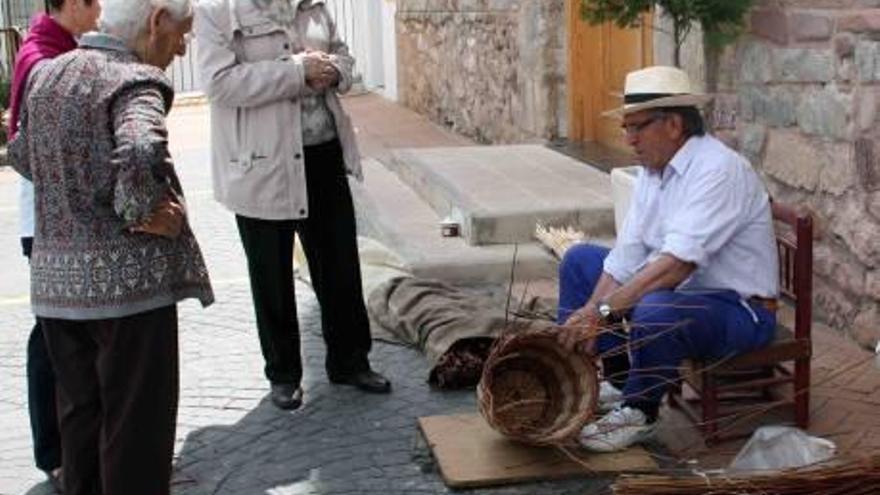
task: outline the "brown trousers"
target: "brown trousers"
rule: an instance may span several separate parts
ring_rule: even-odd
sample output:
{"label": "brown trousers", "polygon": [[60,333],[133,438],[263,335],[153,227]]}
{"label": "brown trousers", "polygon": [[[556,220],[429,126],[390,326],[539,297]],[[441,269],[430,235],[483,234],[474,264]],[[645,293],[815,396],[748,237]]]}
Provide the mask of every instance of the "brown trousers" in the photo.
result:
{"label": "brown trousers", "polygon": [[169,495],[179,386],[177,309],[175,305],[120,318],[82,321],[55,319],[41,319],[44,334],[58,382],[58,406],[62,443],[65,495]]}

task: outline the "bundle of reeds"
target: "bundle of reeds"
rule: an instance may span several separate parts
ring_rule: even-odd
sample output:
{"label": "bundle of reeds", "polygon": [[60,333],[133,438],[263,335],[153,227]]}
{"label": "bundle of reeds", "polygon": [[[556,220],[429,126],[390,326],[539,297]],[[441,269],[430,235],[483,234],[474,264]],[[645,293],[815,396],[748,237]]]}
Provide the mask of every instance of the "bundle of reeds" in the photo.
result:
{"label": "bundle of reeds", "polygon": [[513,439],[530,444],[543,445],[571,444],[581,429],[592,417],[596,408],[597,394],[597,371],[591,357],[564,350],[558,341],[558,331],[555,327],[521,333],[504,335],[498,339],[487,360],[477,390],[479,409],[489,425],[499,432]]}
{"label": "bundle of reeds", "polygon": [[728,495],[857,495],[880,494],[880,454],[860,458],[840,459],[809,467],[772,472],[736,473],[717,472],[700,475],[628,475],[620,477],[612,487],[613,493],[619,495],[693,495],[697,494]]}
{"label": "bundle of reeds", "polygon": [[585,233],[577,230],[570,226],[560,227],[546,225],[539,223],[536,226],[535,237],[540,243],[548,248],[557,258],[561,259],[566,251],[573,245],[586,241],[590,237]]}

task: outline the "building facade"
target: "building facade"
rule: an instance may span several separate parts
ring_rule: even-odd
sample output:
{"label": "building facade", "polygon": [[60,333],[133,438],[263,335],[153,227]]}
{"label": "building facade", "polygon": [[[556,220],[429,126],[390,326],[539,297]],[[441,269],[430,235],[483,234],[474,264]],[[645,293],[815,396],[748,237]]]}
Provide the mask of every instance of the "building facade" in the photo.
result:
{"label": "building facade", "polygon": [[[726,48],[711,78],[707,77],[701,32],[695,29],[683,48],[682,65],[703,88],[710,78],[718,93],[711,118],[715,133],[749,157],[764,177],[773,197],[808,208],[817,218],[819,238],[815,250],[814,306],[817,317],[872,349],[880,338],[880,167],[880,128],[877,124],[880,101],[880,4],[875,0],[759,0],[746,20],[747,30],[735,44]],[[619,104],[623,78],[627,71],[650,64],[672,64],[672,47],[663,13],[655,13],[637,30],[620,30],[611,26],[589,26],[579,18],[577,0],[397,0],[398,97],[403,104],[456,131],[489,144],[555,139],[560,137],[621,147],[617,125],[602,120],[601,112]]]}

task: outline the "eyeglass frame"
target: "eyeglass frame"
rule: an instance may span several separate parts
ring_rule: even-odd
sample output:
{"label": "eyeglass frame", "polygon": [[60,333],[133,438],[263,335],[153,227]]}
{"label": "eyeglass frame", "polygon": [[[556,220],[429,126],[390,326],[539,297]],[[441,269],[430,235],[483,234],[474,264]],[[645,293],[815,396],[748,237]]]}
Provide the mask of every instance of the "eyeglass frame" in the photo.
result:
{"label": "eyeglass frame", "polygon": [[650,117],[639,123],[626,125],[627,124],[621,124],[621,130],[626,137],[632,137],[637,135],[652,124],[659,120],[662,120],[668,118],[669,114],[665,112],[654,112]]}

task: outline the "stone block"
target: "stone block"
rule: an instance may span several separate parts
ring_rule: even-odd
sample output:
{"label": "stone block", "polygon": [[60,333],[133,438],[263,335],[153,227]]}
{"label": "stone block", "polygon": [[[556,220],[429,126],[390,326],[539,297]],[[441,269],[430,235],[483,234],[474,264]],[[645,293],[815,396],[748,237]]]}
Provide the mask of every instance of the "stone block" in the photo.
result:
{"label": "stone block", "polygon": [[854,156],[859,182],[865,191],[872,193],[880,190],[880,169],[879,171],[875,149],[876,145],[876,140],[865,137],[861,137],[855,141],[854,148]]}
{"label": "stone block", "polygon": [[725,47],[719,56],[719,64],[717,78],[717,91],[722,92],[735,92],[737,87],[737,63],[736,65],[737,50],[736,46],[732,44]]}
{"label": "stone block", "polygon": [[858,177],[854,156],[854,145],[849,142],[834,141],[830,142],[816,143],[822,165],[820,173],[818,191],[835,196],[839,196],[846,193],[854,188]]}
{"label": "stone block", "polygon": [[856,37],[850,33],[842,33],[835,36],[832,42],[832,46],[836,56],[839,58],[850,58],[855,55],[856,45]]}
{"label": "stone block", "polygon": [[766,83],[771,81],[773,77],[773,66],[771,58],[771,50],[767,44],[753,41],[742,44],[738,57],[739,61],[738,70],[740,82],[749,83]]}
{"label": "stone block", "polygon": [[823,164],[810,140],[796,132],[773,130],[769,135],[766,155],[763,165],[764,170],[771,176],[792,187],[813,191],[817,189]]}
{"label": "stone block", "polygon": [[825,321],[833,327],[842,328],[848,326],[858,310],[852,295],[845,294],[840,288],[820,277],[814,278],[814,314]]}
{"label": "stone block", "polygon": [[728,147],[732,149],[739,149],[739,138],[738,134],[734,131],[729,129],[722,129],[713,131],[713,135]]}
{"label": "stone block", "polygon": [[845,58],[843,59],[839,59],[837,66],[837,72],[836,72],[838,81],[842,83],[850,83],[858,78],[857,68],[852,58]]}
{"label": "stone block", "polygon": [[739,104],[736,94],[717,94],[713,102],[711,122],[713,130],[730,130],[736,128],[738,108]]}
{"label": "stone block", "polygon": [[880,301],[880,271],[876,270],[869,270],[866,274],[865,294],[873,299],[873,300]]}
{"label": "stone block", "polygon": [[739,151],[754,165],[762,164],[765,144],[767,140],[767,130],[766,126],[759,124],[745,124],[738,127],[739,137]]}
{"label": "stone block", "polygon": [[870,40],[860,40],[856,43],[855,50],[855,60],[857,69],[858,79],[863,82],[873,82],[880,81],[880,43]]}
{"label": "stone block", "polygon": [[837,25],[839,31],[846,31],[859,33],[872,32],[876,32],[880,31],[880,9],[866,9],[860,10],[852,11],[838,19]]}
{"label": "stone block", "polygon": [[860,88],[856,94],[854,107],[855,113],[854,119],[858,131],[869,131],[873,129],[877,118],[878,106],[880,103],[878,100],[878,91],[866,88]]}
{"label": "stone block", "polygon": [[829,16],[820,14],[801,12],[794,12],[789,18],[788,28],[792,38],[797,41],[824,41],[829,39],[833,33],[834,27],[833,21]]}
{"label": "stone block", "polygon": [[861,294],[865,291],[866,279],[864,266],[843,249],[832,243],[819,243],[814,248],[814,273],[829,280],[850,294]]}
{"label": "stone block", "polygon": [[865,348],[873,350],[880,339],[880,313],[877,304],[869,303],[863,307],[853,321],[851,330],[853,339]]}
{"label": "stone block", "polygon": [[854,200],[837,203],[829,229],[842,240],[846,248],[854,254],[858,260],[870,268],[874,268],[880,265],[880,224],[871,220],[865,212],[863,202]]}
{"label": "stone block", "polygon": [[838,139],[847,139],[851,134],[852,95],[842,93],[834,86],[828,86],[820,91],[812,91],[803,96],[797,110],[797,119],[799,127],[806,133]]}
{"label": "stone block", "polygon": [[866,208],[869,213],[873,218],[875,220],[880,220],[880,191],[867,194],[865,199],[866,203]]}
{"label": "stone block", "polygon": [[825,83],[831,81],[835,75],[834,59],[830,50],[824,49],[800,48],[783,48],[774,51],[776,79],[785,82]]}
{"label": "stone block", "polygon": [[751,14],[751,23],[750,21],[751,32],[757,36],[773,41],[780,44],[785,44],[788,40],[789,20],[784,11],[777,9],[754,9]]}
{"label": "stone block", "polygon": [[792,90],[785,88],[770,88],[763,86],[741,85],[738,92],[740,117],[744,120],[765,123],[773,127],[788,127],[797,124],[797,112],[798,102],[797,97]]}

